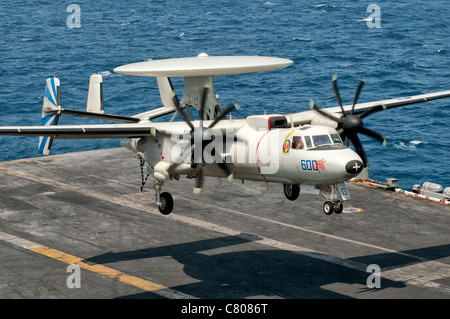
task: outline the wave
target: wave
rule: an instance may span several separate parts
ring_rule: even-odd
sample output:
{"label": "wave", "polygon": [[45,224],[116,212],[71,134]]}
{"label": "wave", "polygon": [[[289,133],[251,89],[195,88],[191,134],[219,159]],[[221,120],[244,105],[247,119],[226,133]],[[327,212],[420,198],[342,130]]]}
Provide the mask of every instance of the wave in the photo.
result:
{"label": "wave", "polygon": [[105,77],[111,75],[111,72],[109,71],[101,71],[97,73],[99,74],[103,77]]}
{"label": "wave", "polygon": [[334,11],[339,10],[336,6],[337,5],[325,4],[315,4],[317,5],[313,5],[309,7],[314,9],[312,10],[320,10],[322,12],[326,13],[330,11]]}
{"label": "wave", "polygon": [[297,37],[292,38],[293,41],[298,41],[307,42],[312,40],[309,38]]}
{"label": "wave", "polygon": [[313,7],[317,7],[315,8],[324,7],[329,7],[333,8],[337,7],[335,5],[323,4],[318,4],[316,5],[311,6]]}
{"label": "wave", "polygon": [[400,142],[394,143],[394,145],[393,146],[398,149],[410,148],[413,149],[417,148],[418,145],[423,144],[428,144],[427,142],[416,140],[412,140],[414,141],[404,142]]}

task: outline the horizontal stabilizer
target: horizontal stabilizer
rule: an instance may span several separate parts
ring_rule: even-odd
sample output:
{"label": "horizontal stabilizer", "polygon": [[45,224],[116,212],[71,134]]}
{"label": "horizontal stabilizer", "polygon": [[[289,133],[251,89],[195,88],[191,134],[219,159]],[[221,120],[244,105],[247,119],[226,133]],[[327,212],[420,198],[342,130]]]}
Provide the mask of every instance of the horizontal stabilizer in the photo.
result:
{"label": "horizontal stabilizer", "polygon": [[61,114],[63,114],[75,116],[93,118],[103,120],[115,121],[119,122],[128,123],[136,123],[140,121],[140,119],[136,117],[132,117],[124,116],[109,114],[103,114],[84,111],[75,110],[69,109],[63,109],[63,107],[60,111]]}

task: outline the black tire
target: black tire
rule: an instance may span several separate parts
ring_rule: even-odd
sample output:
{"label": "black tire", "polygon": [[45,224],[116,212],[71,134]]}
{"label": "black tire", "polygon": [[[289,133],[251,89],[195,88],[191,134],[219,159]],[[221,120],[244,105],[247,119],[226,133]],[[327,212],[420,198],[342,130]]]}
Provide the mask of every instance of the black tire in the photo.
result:
{"label": "black tire", "polygon": [[160,203],[159,210],[163,215],[167,215],[171,213],[173,209],[173,198],[171,194],[167,192],[164,192],[160,194]]}
{"label": "black tire", "polygon": [[343,211],[343,203],[341,202],[339,202],[336,207],[336,204],[334,207],[334,213],[339,214],[341,214]]}
{"label": "black tire", "polygon": [[292,201],[296,200],[299,197],[300,189],[299,185],[295,184],[283,184],[283,188],[286,198]]}
{"label": "black tire", "polygon": [[323,206],[323,210],[326,215],[330,215],[332,214],[334,210],[334,206],[330,201],[326,201]]}

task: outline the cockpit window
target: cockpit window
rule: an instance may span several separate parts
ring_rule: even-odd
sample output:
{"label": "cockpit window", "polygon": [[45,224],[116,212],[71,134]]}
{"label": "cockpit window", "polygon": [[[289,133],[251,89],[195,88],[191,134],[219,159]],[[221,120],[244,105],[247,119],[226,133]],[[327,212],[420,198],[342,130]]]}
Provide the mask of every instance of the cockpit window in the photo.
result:
{"label": "cockpit window", "polygon": [[303,140],[301,136],[294,136],[293,139],[293,144],[292,148],[295,149],[302,149],[304,148],[304,144]]}
{"label": "cockpit window", "polygon": [[304,137],[305,139],[307,148],[311,148],[312,146],[312,144],[310,136],[306,136]]}
{"label": "cockpit window", "polygon": [[333,143],[337,144],[339,144],[337,143],[342,144],[342,141],[339,135],[337,134],[331,134],[331,137],[333,141]]}
{"label": "cockpit window", "polygon": [[330,139],[329,135],[314,135],[316,136],[312,136],[314,143],[317,146],[328,144],[332,144],[332,143]]}

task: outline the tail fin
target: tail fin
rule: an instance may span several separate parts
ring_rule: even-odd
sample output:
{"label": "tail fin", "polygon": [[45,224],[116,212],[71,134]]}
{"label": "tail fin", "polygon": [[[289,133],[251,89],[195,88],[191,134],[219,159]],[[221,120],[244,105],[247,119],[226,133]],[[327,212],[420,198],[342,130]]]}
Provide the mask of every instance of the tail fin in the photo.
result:
{"label": "tail fin", "polygon": [[[60,115],[58,111],[59,111],[61,107],[60,92],[60,83],[59,79],[55,77],[46,79],[46,84],[43,105],[42,111],[41,126],[46,126],[57,125],[58,120]],[[39,142],[38,151],[44,155],[49,155],[52,144],[53,137],[43,137],[39,137]]]}
{"label": "tail fin", "polygon": [[87,105],[87,112],[97,113],[100,114],[104,114],[103,93],[102,80],[102,76],[99,74],[92,74],[90,77]]}
{"label": "tail fin", "polygon": [[165,108],[175,108],[175,104],[178,106],[180,103],[174,88],[170,79],[171,78],[165,77],[157,77],[157,82],[159,89],[161,100]]}

